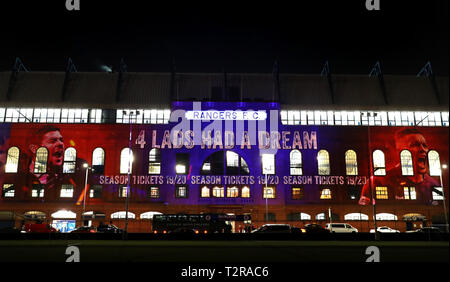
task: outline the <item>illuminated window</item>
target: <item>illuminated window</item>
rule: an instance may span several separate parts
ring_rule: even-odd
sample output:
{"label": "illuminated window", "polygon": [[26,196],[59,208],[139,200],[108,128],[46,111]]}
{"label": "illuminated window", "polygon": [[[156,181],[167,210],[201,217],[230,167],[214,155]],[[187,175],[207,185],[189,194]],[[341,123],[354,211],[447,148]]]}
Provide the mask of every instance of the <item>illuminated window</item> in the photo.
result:
{"label": "illuminated window", "polygon": [[439,154],[438,152],[434,150],[430,150],[428,153],[429,172],[430,176],[439,176],[441,173],[441,167]]}
{"label": "illuminated window", "polygon": [[161,163],[160,150],[156,148],[153,148],[149,153],[149,169],[148,173],[151,174],[160,174],[161,168]]}
{"label": "illuminated window", "polygon": [[160,198],[160,191],[159,187],[150,187],[149,192],[149,197],[155,199]]}
{"label": "illuminated window", "polygon": [[238,197],[239,195],[239,191],[238,187],[232,186],[234,187],[227,187],[227,197],[231,198]]}
{"label": "illuminated window", "polygon": [[320,199],[323,200],[327,200],[332,199],[332,194],[330,189],[326,188],[324,189],[322,189],[321,192]]}
{"label": "illuminated window", "polygon": [[330,175],[330,168],[329,155],[327,151],[325,150],[320,150],[318,153],[317,157],[318,165],[318,174],[321,175]]}
{"label": "illuminated window", "polygon": [[262,157],[262,174],[275,174],[275,155],[273,154],[262,154],[261,159]]}
{"label": "illuminated window", "polygon": [[92,163],[93,173],[103,174],[104,173],[104,169],[105,153],[103,149],[99,147],[93,150]]}
{"label": "illuminated window", "polygon": [[378,176],[382,176],[386,175],[385,162],[384,153],[380,150],[375,150],[373,153],[373,163],[374,175]]}
{"label": "illuminated window", "polygon": [[441,187],[433,187],[432,194],[433,201],[434,200],[444,200],[443,193],[443,188]]}
{"label": "illuminated window", "polygon": [[18,168],[20,151],[18,147],[11,147],[7,152],[7,159],[5,169],[5,173],[16,173],[18,172]]}
{"label": "illuminated window", "polygon": [[[127,196],[128,187],[126,186],[122,187],[120,187],[119,190],[119,197],[124,198],[128,197]],[[130,189],[131,191],[131,188]]]}
{"label": "illuminated window", "polygon": [[303,188],[299,187],[292,187],[292,199],[295,200],[300,200],[304,199],[304,192]]}
{"label": "illuminated window", "polygon": [[250,198],[250,190],[248,186],[243,186],[245,187],[242,187],[241,193],[241,197],[244,198]]}
{"label": "illuminated window", "polygon": [[368,215],[360,213],[351,213],[344,215],[344,220],[356,220],[354,221],[368,220]]}
{"label": "illuminated window", "polygon": [[152,212],[147,212],[143,213],[140,215],[140,219],[151,219],[149,220],[153,219],[153,216],[156,215],[162,215],[162,213],[160,212],[156,212],[152,211],[154,212],[150,211]]}
{"label": "illuminated window", "polygon": [[275,187],[265,187],[264,185],[263,192],[263,198],[266,199],[272,199],[276,198],[276,192]]}
{"label": "illuminated window", "polygon": [[3,197],[6,198],[11,198],[15,196],[15,191],[14,184],[3,184],[2,193]]}
{"label": "illuminated window", "polygon": [[402,175],[406,176],[410,176],[414,175],[413,166],[413,162],[411,153],[407,150],[403,150],[400,154],[401,163],[402,171]]}
{"label": "illuminated window", "polygon": [[188,173],[189,165],[189,154],[183,153],[177,153],[176,156],[176,164],[175,168],[176,174],[186,174]]}
{"label": "illuminated window", "polygon": [[345,154],[346,172],[347,175],[358,175],[357,157],[356,152],[352,150],[348,150]]}
{"label": "illuminated window", "polygon": [[204,198],[209,198],[210,196],[210,188],[207,186],[203,186],[201,190],[201,197]]}
{"label": "illuminated window", "polygon": [[391,221],[398,220],[398,217],[396,215],[389,213],[379,213],[377,214],[376,215],[376,220],[385,221]]}
{"label": "illuminated window", "polygon": [[404,187],[404,199],[407,200],[416,200],[416,192],[415,187]]}
{"label": "illuminated window", "polygon": [[300,151],[298,150],[292,150],[290,153],[290,174],[293,175],[302,175],[302,155]]}
{"label": "illuminated window", "polygon": [[320,213],[316,215],[315,219],[318,220],[326,220],[326,217],[325,213]]}
{"label": "illuminated window", "polygon": [[213,197],[224,197],[224,187],[222,187],[214,186],[213,189]]}
{"label": "illuminated window", "polygon": [[388,192],[387,187],[376,187],[376,199],[388,199]]}
{"label": "illuminated window", "polygon": [[311,216],[309,214],[305,213],[300,213],[300,220],[311,220]]}
{"label": "illuminated window", "polygon": [[[111,214],[111,219],[125,219],[127,215],[127,212],[125,211],[121,211],[117,212]],[[135,219],[135,214],[131,212],[128,212],[128,218],[131,219]]]}
{"label": "illuminated window", "polygon": [[45,173],[47,168],[47,164],[48,152],[46,148],[45,147],[41,147],[37,149],[36,154],[35,162],[34,167],[34,173]]}
{"label": "illuminated window", "polygon": [[63,173],[73,173],[75,172],[76,158],[76,149],[72,147],[68,148],[67,148],[64,153],[64,158]]}
{"label": "illuminated window", "polygon": [[73,185],[69,184],[64,184],[61,186],[60,197],[63,198],[72,198],[73,196],[73,192],[74,190]]}
{"label": "illuminated window", "polygon": [[32,185],[31,196],[34,198],[40,198],[44,197],[44,185],[42,184],[34,184]]}
{"label": "illuminated window", "polygon": [[91,187],[90,185],[89,196],[91,198],[101,198],[102,194],[102,185],[92,185]]}
{"label": "illuminated window", "polygon": [[133,153],[131,152],[133,151],[128,148],[123,148],[125,149],[122,149],[120,157],[120,173],[124,174],[127,173],[131,173],[132,171]]}
{"label": "illuminated window", "polygon": [[186,186],[176,186],[175,189],[175,197],[178,198],[188,198],[188,187]]}

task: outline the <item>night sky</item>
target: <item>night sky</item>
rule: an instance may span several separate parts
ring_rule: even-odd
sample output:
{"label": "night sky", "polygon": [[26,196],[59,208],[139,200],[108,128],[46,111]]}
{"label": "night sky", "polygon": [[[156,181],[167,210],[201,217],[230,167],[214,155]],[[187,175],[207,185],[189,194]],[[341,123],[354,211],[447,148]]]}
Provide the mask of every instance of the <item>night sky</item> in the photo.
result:
{"label": "night sky", "polygon": [[432,1],[381,0],[381,11],[368,11],[365,7],[365,0],[321,1],[246,1],[166,1],[162,5],[155,1],[129,1],[81,0],[81,11],[66,11],[65,0],[36,0],[32,1],[13,1],[0,5],[0,71],[10,71],[16,57],[20,57],[27,68],[32,71],[64,71],[68,57],[72,58],[78,71],[102,71],[102,65],[107,65],[116,70],[122,57],[130,72],[169,72],[174,57],[178,72],[219,72],[270,73],[275,60],[279,61],[280,73],[295,73],[318,74],[328,59],[332,74],[368,74],[378,59],[385,74],[405,74],[416,75],[429,60],[436,75],[448,75],[449,45],[448,14],[448,0]]}

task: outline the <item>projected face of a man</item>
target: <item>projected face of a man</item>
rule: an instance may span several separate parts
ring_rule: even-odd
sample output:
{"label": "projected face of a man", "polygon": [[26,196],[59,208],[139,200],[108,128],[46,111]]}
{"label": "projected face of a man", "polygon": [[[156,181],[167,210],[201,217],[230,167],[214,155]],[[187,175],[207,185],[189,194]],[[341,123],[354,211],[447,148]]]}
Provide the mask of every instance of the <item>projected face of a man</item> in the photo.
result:
{"label": "projected face of a man", "polygon": [[423,135],[419,133],[415,133],[413,134],[409,134],[402,137],[396,140],[397,148],[400,151],[405,149],[410,151],[413,159],[414,171],[415,174],[425,174],[427,171],[427,160],[428,146],[426,141]]}
{"label": "projected face of a man", "polygon": [[48,159],[48,163],[50,167],[53,166],[61,166],[63,165],[64,155],[64,147],[63,138],[60,132],[58,131],[50,131],[43,135],[41,145],[47,148],[49,154]]}

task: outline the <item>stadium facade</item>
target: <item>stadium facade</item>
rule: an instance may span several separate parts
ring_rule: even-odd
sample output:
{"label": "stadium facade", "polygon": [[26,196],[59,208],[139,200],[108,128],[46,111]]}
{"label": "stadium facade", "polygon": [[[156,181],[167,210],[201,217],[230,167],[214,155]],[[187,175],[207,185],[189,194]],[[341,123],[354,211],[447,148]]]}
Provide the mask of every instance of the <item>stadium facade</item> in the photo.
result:
{"label": "stadium facade", "polygon": [[[40,218],[65,232],[86,222],[96,225],[103,220],[124,228],[128,208],[128,232],[151,232],[151,217],[155,214],[191,213],[221,213],[244,216],[245,220],[232,222],[236,233],[248,225],[260,226],[265,223],[286,223],[300,227],[307,223],[348,222],[364,233],[373,228],[375,213],[378,226],[385,225],[403,231],[426,225],[444,225],[448,211],[448,170],[442,168],[448,161],[449,122],[448,101],[448,78],[431,76],[254,74],[140,73],[18,72],[0,72],[0,107],[1,183],[0,212]],[[15,224],[19,228],[23,218],[17,217]]]}

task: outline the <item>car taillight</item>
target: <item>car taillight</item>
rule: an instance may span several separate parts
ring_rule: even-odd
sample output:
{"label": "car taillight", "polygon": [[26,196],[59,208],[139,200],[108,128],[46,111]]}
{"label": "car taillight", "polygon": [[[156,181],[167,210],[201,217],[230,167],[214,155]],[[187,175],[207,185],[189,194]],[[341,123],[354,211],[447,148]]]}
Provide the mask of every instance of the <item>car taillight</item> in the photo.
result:
{"label": "car taillight", "polygon": [[156,234],[159,232],[156,230],[154,230],[153,233]]}

